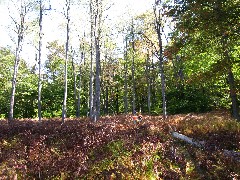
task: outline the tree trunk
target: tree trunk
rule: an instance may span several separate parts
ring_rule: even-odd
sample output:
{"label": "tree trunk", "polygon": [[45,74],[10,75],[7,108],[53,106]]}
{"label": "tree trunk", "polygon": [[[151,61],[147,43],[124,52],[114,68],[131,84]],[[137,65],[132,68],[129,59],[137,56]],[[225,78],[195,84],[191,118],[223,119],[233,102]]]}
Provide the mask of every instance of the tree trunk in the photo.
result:
{"label": "tree trunk", "polygon": [[235,84],[234,76],[232,71],[230,67],[229,69],[228,76],[228,80],[230,88],[230,95],[232,106],[232,114],[235,119],[240,120],[239,111],[239,107],[237,99],[236,89]]}
{"label": "tree trunk", "polygon": [[20,61],[20,53],[22,50],[22,45],[25,28],[25,22],[24,20],[27,12],[26,11],[26,7],[24,6],[23,5],[21,0],[21,5],[20,20],[21,18],[20,24],[12,18],[17,28],[16,30],[18,38],[17,43],[15,55],[14,69],[12,81],[12,86],[11,90],[10,103],[9,115],[8,122],[10,124],[12,123],[14,114],[14,105],[15,95],[17,79],[18,69]]}
{"label": "tree trunk", "polygon": [[42,0],[40,0],[40,10],[39,25],[39,50],[38,48],[39,56],[38,54],[39,71],[38,86],[38,117],[40,123],[41,121],[41,96],[42,82],[41,67],[41,56],[42,40],[42,21],[43,11],[42,13],[43,9],[42,4]]}
{"label": "tree trunk", "polygon": [[94,16],[93,5],[93,1],[91,0],[90,3],[90,10],[91,26],[91,41],[90,45],[91,50],[90,59],[91,59],[90,66],[90,75],[89,92],[89,116],[92,120],[93,116],[93,77],[94,79],[93,72],[93,51],[94,53],[93,46],[93,40],[94,36],[93,38],[94,32]]}
{"label": "tree trunk", "polygon": [[136,88],[135,83],[135,50],[134,35],[133,19],[132,21],[132,31],[131,29],[132,33],[131,31],[132,37],[132,53],[133,51],[132,60],[132,114],[135,115],[136,113],[136,95],[135,88],[136,90],[135,86]]}
{"label": "tree trunk", "polygon": [[119,114],[119,90],[117,86],[116,99],[116,113]]}
{"label": "tree trunk", "polygon": [[150,74],[149,76],[150,72],[149,57],[149,53],[148,51],[146,62],[146,71],[147,85],[148,97],[147,101],[148,107],[148,114],[152,113],[151,112],[151,87]]}
{"label": "tree trunk", "polygon": [[[77,87],[77,77],[76,70],[74,62],[74,54],[76,53],[72,52],[72,65],[73,73],[74,87],[74,97],[75,107],[76,113],[76,117],[78,117],[78,102]],[[79,75],[80,77],[80,74]]]}
{"label": "tree trunk", "polygon": [[164,72],[163,57],[163,53],[162,36],[161,30],[162,28],[162,24],[161,11],[159,10],[157,15],[156,8],[157,4],[156,3],[154,8],[155,18],[155,27],[158,37],[158,44],[160,49],[159,50],[159,56],[158,54],[160,72],[161,80],[162,97],[162,101],[163,117],[164,121],[166,118],[167,113],[166,110],[166,101],[165,84],[165,76]]}
{"label": "tree trunk", "polygon": [[70,7],[70,0],[66,0],[66,6],[67,10],[66,12],[67,28],[67,37],[66,41],[65,58],[65,64],[64,75],[65,73],[64,80],[64,97],[62,111],[62,123],[66,122],[65,121],[67,108],[67,69],[68,57],[69,41],[69,34],[70,28],[69,30],[70,19],[69,15]]}
{"label": "tree trunk", "polygon": [[[230,90],[230,96],[232,105],[232,114],[233,118],[234,118],[240,121],[239,109],[239,105],[238,105],[236,89],[234,77],[232,70],[231,58],[229,54],[228,47],[228,36],[223,35],[222,39],[223,55],[228,68],[227,67],[228,78],[228,82]],[[224,34],[223,32],[222,34]]]}
{"label": "tree trunk", "polygon": [[81,93],[81,70],[82,72],[81,68],[81,64],[79,70],[79,74],[78,89],[78,93],[77,108],[77,113],[76,114],[78,119],[80,117],[80,113],[81,99],[81,95],[80,97]]}
{"label": "tree trunk", "polygon": [[96,0],[95,5],[94,14],[94,38],[96,57],[96,65],[95,84],[95,92],[93,108],[94,110],[94,115],[93,119],[95,123],[99,118],[100,116],[100,78],[100,70],[101,72],[100,63],[100,44],[101,30],[101,26],[102,8],[102,2],[98,0]]}
{"label": "tree trunk", "polygon": [[124,111],[126,115],[128,112],[128,88],[127,81],[128,67],[127,62],[128,64],[127,59],[127,39],[126,37],[125,42],[126,44],[124,57],[125,61],[124,66]]}
{"label": "tree trunk", "polygon": [[98,38],[95,39],[96,49],[96,71],[95,88],[94,105],[94,120],[95,122],[99,119],[100,115],[100,47]]}
{"label": "tree trunk", "polygon": [[10,104],[10,109],[9,114],[8,123],[11,124],[13,120],[14,104],[15,97],[16,85],[17,78],[18,68],[20,60],[19,54],[20,52],[18,49],[21,47],[17,47],[16,53],[15,56],[14,72],[14,74],[13,72],[12,87],[11,91]]}
{"label": "tree trunk", "polygon": [[109,97],[108,93],[109,95],[108,89],[108,85],[106,86],[105,99],[105,114],[107,114],[108,116],[109,110],[108,112],[109,106],[109,98],[107,97]]}

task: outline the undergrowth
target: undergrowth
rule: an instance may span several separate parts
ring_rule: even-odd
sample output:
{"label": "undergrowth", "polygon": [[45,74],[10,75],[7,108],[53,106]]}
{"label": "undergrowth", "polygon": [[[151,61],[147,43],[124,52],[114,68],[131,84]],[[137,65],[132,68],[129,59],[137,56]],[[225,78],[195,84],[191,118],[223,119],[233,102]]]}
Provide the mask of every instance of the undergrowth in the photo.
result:
{"label": "undergrowth", "polygon": [[[240,150],[240,127],[239,122],[234,121],[227,113],[216,112],[201,114],[186,114],[169,116],[167,121],[163,121],[161,116],[144,116],[144,120],[136,125],[131,120],[130,116],[110,116],[101,118],[97,123],[93,123],[88,119],[68,119],[65,124],[61,124],[61,120],[55,119],[44,120],[41,124],[33,120],[15,120],[14,125],[10,128],[5,120],[0,121],[0,179],[93,179],[207,179],[235,179],[240,178],[239,156],[236,152],[235,156],[226,156],[223,152],[225,150],[237,152]],[[172,138],[170,131],[173,130],[198,140],[205,141],[208,148],[201,149],[187,144],[180,140]]]}

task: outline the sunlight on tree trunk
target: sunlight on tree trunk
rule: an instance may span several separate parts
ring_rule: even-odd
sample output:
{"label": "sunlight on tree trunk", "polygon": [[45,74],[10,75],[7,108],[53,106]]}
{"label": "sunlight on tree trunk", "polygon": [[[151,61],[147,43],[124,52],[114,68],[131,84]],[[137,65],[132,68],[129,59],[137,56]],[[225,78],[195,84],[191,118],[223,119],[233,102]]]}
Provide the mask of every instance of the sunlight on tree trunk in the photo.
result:
{"label": "sunlight on tree trunk", "polygon": [[39,4],[40,8],[39,17],[39,46],[38,53],[39,51],[38,58],[39,69],[38,86],[38,118],[40,122],[41,120],[41,96],[42,82],[41,65],[41,56],[42,40],[42,21],[43,11],[42,13],[43,9],[42,4],[42,0],[40,0]]}
{"label": "sunlight on tree trunk", "polygon": [[20,17],[20,25],[14,18],[10,16],[15,24],[15,26],[18,28],[16,29],[17,35],[17,42],[15,54],[14,70],[13,74],[12,83],[11,95],[10,99],[10,103],[9,116],[8,120],[9,124],[11,124],[13,119],[14,111],[14,104],[16,88],[17,79],[18,69],[20,61],[20,53],[22,50],[22,46],[24,35],[25,29],[26,31],[25,22],[25,18],[27,13],[27,9],[25,3],[21,0]]}
{"label": "sunlight on tree trunk", "polygon": [[94,35],[94,13],[93,0],[90,0],[90,13],[91,29],[90,35],[91,40],[90,45],[90,60],[91,58],[90,67],[90,76],[89,93],[89,116],[92,120],[93,116],[93,82],[94,78],[93,71],[93,55],[94,51],[93,47],[94,41],[93,43]]}
{"label": "sunlight on tree trunk", "polygon": [[67,80],[67,68],[68,58],[69,42],[69,34],[70,28],[69,30],[70,19],[69,15],[70,7],[70,0],[66,0],[66,8],[67,8],[66,12],[67,28],[66,26],[67,30],[67,35],[65,51],[65,66],[64,75],[65,73],[64,80],[64,97],[62,111],[62,123],[66,122],[65,121],[67,108],[67,83],[68,85]]}
{"label": "sunlight on tree trunk", "polygon": [[[157,33],[158,37],[158,44],[160,49],[159,50],[158,56],[159,60],[159,64],[161,80],[162,98],[162,103],[163,119],[165,120],[167,115],[166,108],[166,96],[165,87],[166,89],[165,80],[164,68],[163,61],[163,51],[162,34],[162,15],[161,10],[162,9],[157,9],[157,6],[159,6],[158,2],[155,1],[154,11],[155,17],[155,29]],[[158,12],[156,11],[158,10]]]}

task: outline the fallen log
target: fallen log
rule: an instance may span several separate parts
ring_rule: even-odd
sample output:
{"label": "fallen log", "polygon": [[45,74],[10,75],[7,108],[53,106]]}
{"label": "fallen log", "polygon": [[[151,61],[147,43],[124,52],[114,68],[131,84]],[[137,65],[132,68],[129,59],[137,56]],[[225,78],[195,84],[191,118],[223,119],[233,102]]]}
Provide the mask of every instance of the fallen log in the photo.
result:
{"label": "fallen log", "polygon": [[[187,143],[195,146],[200,148],[204,148],[207,149],[206,144],[204,141],[198,141],[193,138],[188,137],[182,134],[175,132],[171,132],[172,136],[178,139],[180,139]],[[224,155],[230,157],[239,162],[240,162],[240,152],[229,150],[222,150]]]}
{"label": "fallen log", "polygon": [[205,142],[203,141],[197,141],[192,138],[190,138],[182,134],[176,132],[172,132],[172,136],[176,138],[180,139],[192,145],[194,145],[198,147],[203,148],[205,146]]}

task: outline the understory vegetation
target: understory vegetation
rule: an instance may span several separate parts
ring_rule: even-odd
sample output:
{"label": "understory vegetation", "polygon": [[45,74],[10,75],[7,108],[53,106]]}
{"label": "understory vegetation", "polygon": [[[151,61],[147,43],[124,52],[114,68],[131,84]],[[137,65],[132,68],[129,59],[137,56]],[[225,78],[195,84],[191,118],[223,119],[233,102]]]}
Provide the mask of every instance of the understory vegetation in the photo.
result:
{"label": "understory vegetation", "polygon": [[[216,112],[197,114],[182,114],[169,116],[167,120],[163,121],[161,116],[144,116],[143,120],[137,124],[133,123],[130,115],[106,116],[101,118],[97,123],[93,123],[88,118],[72,119],[67,119],[63,125],[60,119],[46,119],[41,122],[29,119],[15,120],[11,127],[8,125],[6,120],[0,120],[0,175],[1,179],[116,179],[236,179],[240,178],[240,126],[239,122],[233,120],[229,114],[224,111],[216,111]],[[206,145],[202,148],[195,147],[185,142],[175,138],[170,134],[173,131],[180,133],[199,141],[204,141]],[[223,152],[230,152],[227,154]]]}

